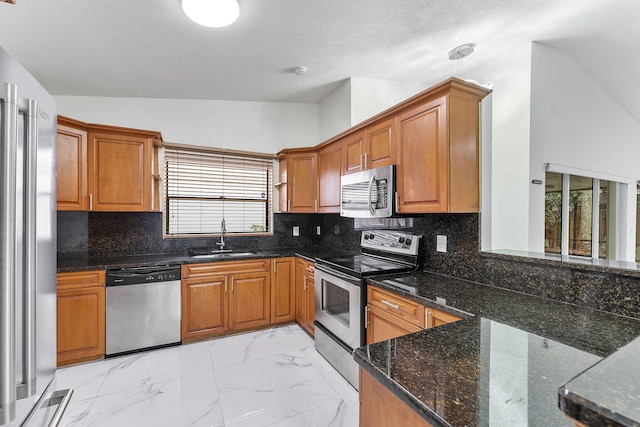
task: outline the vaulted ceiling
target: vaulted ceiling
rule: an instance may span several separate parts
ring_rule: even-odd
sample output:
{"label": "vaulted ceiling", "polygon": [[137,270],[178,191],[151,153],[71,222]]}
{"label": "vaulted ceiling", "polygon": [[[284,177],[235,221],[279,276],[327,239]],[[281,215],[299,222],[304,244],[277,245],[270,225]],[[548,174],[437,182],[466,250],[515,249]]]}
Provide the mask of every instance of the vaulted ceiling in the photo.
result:
{"label": "vaulted ceiling", "polygon": [[[227,28],[206,28],[192,22],[182,12],[180,0],[110,0],[106,1],[50,0],[18,0],[16,4],[0,3],[0,44],[29,69],[53,95],[69,95],[298,102],[319,102],[347,78],[356,77],[405,81],[434,82],[450,76],[452,68],[446,53],[454,47],[469,42],[478,44],[469,67],[490,78],[508,60],[510,53],[531,41],[539,41],[566,51],[588,71],[625,108],[640,122],[640,58],[640,2],[636,0],[323,0],[239,0],[241,11],[239,20]],[[295,66],[306,66],[309,72],[298,77],[291,72]]]}

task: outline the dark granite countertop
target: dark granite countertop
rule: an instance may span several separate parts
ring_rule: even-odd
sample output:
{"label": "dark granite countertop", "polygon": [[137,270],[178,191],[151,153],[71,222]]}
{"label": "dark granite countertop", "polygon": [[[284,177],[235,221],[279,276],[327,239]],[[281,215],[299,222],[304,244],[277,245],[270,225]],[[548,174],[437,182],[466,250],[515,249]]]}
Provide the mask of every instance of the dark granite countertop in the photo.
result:
{"label": "dark granite countertop", "polygon": [[[627,371],[625,380],[604,371],[598,376],[590,370],[611,363],[610,371],[618,365],[614,358],[631,348],[640,333],[640,321],[624,317],[431,273],[423,272],[410,275],[386,276],[369,282],[425,304],[464,317],[461,321],[360,348],[353,354],[358,363],[430,423],[437,426],[516,425],[528,420],[528,425],[574,425],[558,408],[558,390],[564,383],[567,390],[573,385],[594,392],[585,399],[599,398],[605,384],[622,391],[622,406],[632,404],[640,388]],[[634,376],[640,376],[637,368]],[[625,384],[635,389],[630,391]]]}
{"label": "dark granite countertop", "polygon": [[[185,254],[159,254],[137,255],[122,255],[110,257],[90,257],[82,254],[74,255],[58,256],[57,263],[57,273],[118,268],[152,266],[172,264],[186,264],[244,260],[251,259],[299,256],[312,262],[316,258],[333,254],[335,253],[319,247],[305,247],[303,248],[276,248],[266,251],[257,251],[250,255],[216,258],[195,258]],[[244,250],[237,249],[238,253]]]}

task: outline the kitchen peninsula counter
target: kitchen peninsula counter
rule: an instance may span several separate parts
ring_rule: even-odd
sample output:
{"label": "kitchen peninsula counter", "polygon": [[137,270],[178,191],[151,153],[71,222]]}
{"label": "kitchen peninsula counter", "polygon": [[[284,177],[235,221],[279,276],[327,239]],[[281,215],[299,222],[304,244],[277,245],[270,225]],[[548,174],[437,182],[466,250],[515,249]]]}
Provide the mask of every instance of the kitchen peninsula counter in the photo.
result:
{"label": "kitchen peninsula counter", "polygon": [[[570,402],[568,414],[580,420],[580,408],[592,403],[596,411],[607,405],[620,412],[637,410],[640,379],[640,369],[621,371],[614,376],[615,369],[640,358],[640,338],[640,321],[481,284],[425,272],[408,275],[396,275],[370,280],[371,284],[387,289],[424,304],[463,317],[460,321],[360,348],[353,354],[360,366],[433,426],[514,425],[525,420],[530,425],[574,425],[558,407],[560,389],[574,391],[560,396],[560,402]],[[589,401],[604,396],[610,397],[599,402]],[[596,372],[598,367],[610,371]],[[617,425],[638,425],[621,423]]]}

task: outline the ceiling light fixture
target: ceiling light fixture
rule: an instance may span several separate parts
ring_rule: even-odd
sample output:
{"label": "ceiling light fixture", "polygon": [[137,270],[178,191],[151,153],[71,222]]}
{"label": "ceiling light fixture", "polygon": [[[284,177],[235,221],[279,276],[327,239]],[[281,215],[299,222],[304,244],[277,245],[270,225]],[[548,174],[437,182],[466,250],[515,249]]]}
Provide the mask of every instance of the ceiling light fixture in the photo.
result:
{"label": "ceiling light fixture", "polygon": [[209,27],[224,27],[230,25],[238,19],[239,15],[239,5],[237,0],[182,0],[182,7],[186,15],[195,22],[201,25]]}
{"label": "ceiling light fixture", "polygon": [[476,69],[477,67],[473,58],[467,58],[474,52],[476,45],[473,43],[467,43],[449,50],[448,57],[452,64],[456,64],[456,69],[450,73],[450,74],[463,79],[468,82],[490,89],[492,88],[493,84],[489,82],[483,85],[471,75],[471,71]]}

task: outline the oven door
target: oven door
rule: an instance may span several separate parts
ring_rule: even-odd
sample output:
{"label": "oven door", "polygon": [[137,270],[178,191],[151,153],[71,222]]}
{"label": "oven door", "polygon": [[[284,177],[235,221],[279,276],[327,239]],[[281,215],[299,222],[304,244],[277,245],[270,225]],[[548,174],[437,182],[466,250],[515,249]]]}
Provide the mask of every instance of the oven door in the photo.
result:
{"label": "oven door", "polygon": [[361,280],[335,271],[328,272],[326,267],[316,265],[314,286],[315,294],[315,320],[323,326],[338,339],[352,349],[361,347],[362,308],[361,294]]}

